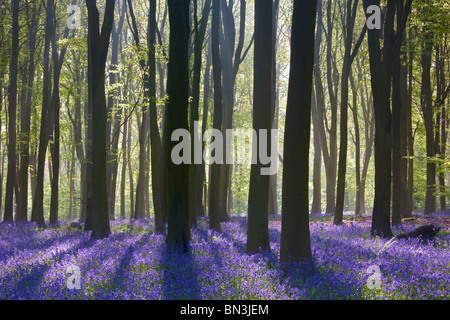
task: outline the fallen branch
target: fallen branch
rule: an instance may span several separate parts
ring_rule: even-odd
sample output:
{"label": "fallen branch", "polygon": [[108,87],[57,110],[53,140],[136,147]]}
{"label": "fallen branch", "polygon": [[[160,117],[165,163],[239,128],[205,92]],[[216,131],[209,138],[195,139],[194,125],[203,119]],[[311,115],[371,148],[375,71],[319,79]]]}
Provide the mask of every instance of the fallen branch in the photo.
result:
{"label": "fallen branch", "polygon": [[423,242],[427,242],[432,239],[437,235],[441,228],[432,224],[428,224],[430,225],[424,225],[417,228],[409,232],[403,233],[395,236],[396,239],[400,239],[419,238]]}

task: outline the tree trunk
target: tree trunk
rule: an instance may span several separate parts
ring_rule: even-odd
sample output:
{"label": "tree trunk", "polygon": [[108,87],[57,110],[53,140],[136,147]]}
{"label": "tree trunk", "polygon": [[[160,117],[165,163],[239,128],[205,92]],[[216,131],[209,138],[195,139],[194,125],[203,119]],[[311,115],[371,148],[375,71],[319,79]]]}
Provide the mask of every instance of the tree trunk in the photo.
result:
{"label": "tree trunk", "polygon": [[160,174],[159,165],[161,158],[161,139],[157,122],[156,89],[156,51],[155,47],[156,43],[156,0],[151,0],[150,2],[148,28],[148,41],[147,45],[149,54],[148,55],[149,76],[148,80],[149,98],[150,143],[151,158],[152,192],[155,221],[155,231],[158,233],[163,233],[164,231],[163,219],[165,207],[162,203],[164,202],[162,195],[162,183],[161,178],[165,174]]}
{"label": "tree trunk", "polygon": [[[214,92],[214,110],[213,129],[221,130],[222,122],[222,80],[222,67],[219,49],[219,38],[220,16],[220,0],[212,0],[211,40],[212,60],[213,70]],[[221,228],[220,223],[220,204],[219,199],[220,189],[221,163],[212,163],[210,166],[211,175],[209,191],[209,205],[208,209],[209,219],[209,228],[219,232]]]}
{"label": "tree trunk", "polygon": [[346,10],[345,44],[344,60],[342,69],[341,88],[341,106],[340,110],[341,114],[340,125],[340,141],[339,158],[338,173],[335,214],[334,223],[336,225],[342,224],[344,207],[344,203],[346,184],[345,178],[347,161],[348,135],[348,85],[352,62],[358,51],[360,45],[365,34],[366,27],[365,26],[357,42],[352,51],[353,34],[354,24],[356,16],[356,12],[358,1],[352,2],[352,0],[348,0]]}
{"label": "tree trunk", "polygon": [[36,189],[34,194],[32,210],[31,221],[36,223],[40,226],[44,227],[45,225],[43,207],[44,193],[44,175],[46,154],[49,138],[48,132],[51,122],[52,109],[51,88],[50,55],[50,44],[53,26],[53,14],[54,0],[47,0],[46,11],[46,23],[44,47],[43,76],[43,83],[42,106],[39,140],[39,144],[37,164]]}
{"label": "tree trunk", "polygon": [[[403,32],[400,35],[397,28],[396,38],[393,46],[392,57],[393,68],[392,71],[392,140],[392,188],[393,192],[392,205],[392,225],[400,225],[401,219],[403,211],[404,199],[406,196],[406,170],[404,157],[406,156],[406,141],[405,137],[406,131],[404,126],[404,122],[402,118],[405,113],[405,102],[402,98],[403,91],[406,87],[402,80],[407,80],[402,78],[401,44],[402,46]],[[397,3],[397,26],[400,25],[404,13],[403,0]]]}
{"label": "tree trunk", "polygon": [[432,38],[432,33],[426,30],[424,31],[424,43],[421,58],[422,73],[421,86],[421,105],[423,114],[426,136],[426,150],[427,156],[426,179],[425,207],[424,212],[426,214],[430,214],[436,211],[436,198],[435,194],[436,188],[435,189],[436,181],[436,164],[433,160],[436,154],[435,148],[434,127],[433,112],[430,69],[431,71],[431,57],[433,45]]}
{"label": "tree trunk", "polygon": [[[51,182],[51,191],[50,214],[49,225],[55,225],[58,221],[59,193],[59,180],[60,158],[60,97],[59,88],[60,72],[65,51],[61,53],[61,57],[59,56],[57,44],[56,33],[57,26],[55,20],[53,28],[54,30],[51,36],[52,54],[53,66],[53,92],[52,96],[53,114],[53,139],[52,162],[52,172],[53,178]],[[60,64],[60,58],[62,59]]]}
{"label": "tree trunk", "polygon": [[[29,25],[28,36],[29,60],[27,79],[26,100],[25,104],[21,106],[21,138],[20,163],[19,176],[20,204],[18,220],[23,221],[27,221],[28,219],[27,215],[28,207],[28,180],[29,158],[29,149],[31,118],[32,96],[32,91],[35,73],[35,59],[37,27],[39,22],[37,3],[37,1],[33,1],[31,5],[32,15],[31,20]],[[41,7],[39,5],[39,13]]]}
{"label": "tree trunk", "polygon": [[[138,177],[136,189],[136,197],[134,215],[134,219],[144,218],[145,214],[145,189],[146,171],[148,171],[147,152],[148,144],[147,140],[149,127],[149,120],[148,107],[150,95],[149,90],[149,75],[147,71],[146,73],[147,63],[142,57],[139,61],[140,68],[144,73],[143,79],[144,99],[141,110],[142,114],[142,120],[139,129],[139,164]],[[137,50],[140,52],[140,44],[137,24],[131,0],[128,0],[128,6],[130,13],[132,24],[132,33]]]}
{"label": "tree trunk", "polygon": [[[368,37],[370,68],[374,107],[375,121],[375,196],[373,210],[371,234],[383,237],[391,237],[392,235],[390,220],[391,176],[391,123],[390,100],[391,74],[391,59],[390,44],[389,40],[393,31],[394,12],[393,1],[388,1],[387,9],[384,26],[384,32],[385,42],[383,48],[383,58],[381,55],[379,32],[377,29],[368,30]],[[364,10],[367,12],[368,5],[379,5],[379,0],[364,0]]]}
{"label": "tree trunk", "polygon": [[73,200],[74,188],[75,190],[73,175],[74,175],[75,161],[75,146],[72,146],[71,151],[71,156],[69,170],[68,176],[69,182],[69,204],[68,215],[68,219],[72,219],[73,205]]}
{"label": "tree trunk", "polygon": [[[275,0],[273,3],[272,22],[272,85],[272,115],[273,113],[272,129],[278,129],[278,115],[279,111],[277,91],[277,65],[276,61],[277,41],[278,17],[279,7],[279,0]],[[277,181],[278,181],[276,172],[275,174],[270,176],[269,193],[269,214],[273,215],[278,213]]]}
{"label": "tree trunk", "polygon": [[120,196],[120,219],[125,219],[125,196],[126,176],[126,165],[128,160],[126,154],[127,156],[127,139],[128,121],[125,121],[123,129],[122,144],[122,164],[121,175]]}
{"label": "tree trunk", "polygon": [[118,134],[120,123],[122,108],[118,108],[118,110],[114,112],[114,105],[115,101],[118,97],[118,93],[114,85],[120,81],[120,75],[117,71],[119,52],[119,46],[121,39],[121,33],[125,15],[126,3],[124,0],[121,10],[120,17],[117,27],[113,21],[111,41],[111,59],[109,77],[109,85],[114,88],[108,93],[107,106],[108,119],[106,128],[107,144],[107,183],[110,219],[114,220],[115,214],[115,209],[116,189],[118,169],[118,149],[119,139]]}
{"label": "tree trunk", "polygon": [[95,2],[86,0],[86,4],[88,9],[88,62],[90,66],[88,81],[89,93],[89,102],[92,108],[92,190],[95,190],[95,197],[92,198],[92,211],[88,212],[89,217],[92,229],[91,237],[95,239],[107,237],[110,233],[106,171],[106,126],[107,118],[105,88],[105,67],[114,15],[115,0],[106,0],[105,15],[100,34],[99,17],[99,13]]}
{"label": "tree trunk", "polygon": [[[326,42],[327,40],[326,52],[327,82],[328,92],[331,110],[331,123],[327,130],[329,134],[329,157],[325,160],[326,174],[326,213],[330,215],[334,215],[335,211],[336,178],[337,170],[337,108],[338,110],[337,101],[337,92],[338,81],[336,73],[336,54],[332,54],[332,40],[333,34],[334,16],[331,5],[333,1],[332,0],[328,0],[327,5],[327,35]],[[327,120],[325,116],[323,120]]]}
{"label": "tree trunk", "polygon": [[[318,197],[321,196],[321,176],[320,178],[321,168],[319,168],[320,160],[316,158],[316,151],[319,156],[322,154],[327,178],[326,186],[327,208],[326,212],[330,213],[329,207],[331,195],[330,183],[328,180],[330,172],[330,166],[328,165],[330,162],[330,154],[328,148],[324,122],[325,103],[324,90],[321,73],[319,56],[323,30],[322,15],[322,0],[317,0],[317,22],[314,47],[314,65],[313,69],[314,79],[314,98],[312,108],[312,117],[314,128],[314,148],[315,152],[314,159],[314,190],[313,203],[311,212],[316,213],[321,212],[320,203]],[[335,198],[333,194],[331,198]]]}
{"label": "tree trunk", "polygon": [[[197,136],[198,132],[195,132],[195,127],[194,123],[199,120],[200,83],[202,60],[202,49],[205,36],[208,19],[211,6],[211,0],[207,0],[204,5],[200,22],[200,28],[197,14],[197,1],[194,1],[194,62],[193,69],[192,92],[192,101],[190,105],[190,119],[191,141],[191,150],[194,150],[194,141]],[[202,199],[203,179],[201,174],[202,164],[195,164],[193,156],[192,155],[191,164],[189,167],[189,193],[189,224],[192,226],[196,225],[196,216],[203,211],[201,199]],[[201,139],[199,142],[202,144]]]}
{"label": "tree trunk", "polygon": [[[351,109],[352,111],[355,134],[354,145],[355,143],[355,183],[356,187],[355,202],[355,216],[360,218],[361,214],[362,199],[361,178],[361,171],[360,136],[360,132],[358,116],[357,96],[357,92],[352,72],[350,72],[350,80],[352,91],[353,101]],[[368,129],[367,127],[369,124],[366,125],[366,130]],[[361,101],[363,98],[361,95]]]}
{"label": "tree trunk", "polygon": [[131,137],[132,137],[131,133],[132,129],[131,122],[127,125],[129,126],[128,130],[127,145],[127,160],[129,176],[130,196],[130,218],[131,220],[134,216],[134,184],[133,173],[131,163],[131,151],[132,141]]}
{"label": "tree trunk", "polygon": [[252,150],[257,153],[257,162],[251,164],[248,206],[248,218],[247,241],[246,252],[253,252],[270,250],[268,226],[268,217],[269,211],[267,198],[269,197],[270,176],[261,172],[263,167],[267,167],[261,162],[260,147],[264,140],[261,141],[261,130],[266,130],[267,134],[266,145],[267,154],[278,151],[270,148],[272,120],[272,37],[266,35],[272,35],[272,1],[268,0],[260,0],[255,3],[255,32],[254,55],[254,82],[253,86],[254,90],[253,101],[253,129],[257,132],[258,142],[256,150]]}
{"label": "tree trunk", "polygon": [[312,77],[314,58],[314,39],[316,4],[316,0],[308,1],[294,0],[291,40],[291,55],[285,131],[284,144],[282,200],[282,218],[280,252],[280,262],[289,264],[295,262],[309,262],[312,258],[309,227],[309,215],[308,186],[311,103]]}
{"label": "tree trunk", "polygon": [[166,192],[167,196],[166,200],[168,225],[167,244],[171,247],[180,247],[185,252],[189,251],[190,231],[188,220],[189,201],[188,194],[189,165],[183,163],[176,165],[170,157],[171,151],[176,144],[171,138],[174,130],[181,129],[188,130],[188,99],[189,77],[188,49],[189,35],[189,2],[186,1],[168,0],[170,28],[169,55],[167,89],[169,97],[166,124],[164,128],[167,139],[166,144],[167,166],[166,171],[167,183]]}
{"label": "tree trunk", "polygon": [[313,93],[311,98],[312,102],[312,119],[314,131],[313,144],[314,148],[313,171],[313,196],[311,208],[311,213],[321,213],[321,149],[319,128],[317,116],[317,102],[316,96],[314,93],[314,88],[312,88]]}
{"label": "tree trunk", "polygon": [[16,129],[17,95],[18,62],[19,54],[19,0],[12,0],[12,32],[11,57],[9,70],[10,82],[8,92],[9,92],[8,119],[8,161],[7,176],[5,196],[5,208],[3,221],[12,222],[13,220],[13,190],[16,178]]}

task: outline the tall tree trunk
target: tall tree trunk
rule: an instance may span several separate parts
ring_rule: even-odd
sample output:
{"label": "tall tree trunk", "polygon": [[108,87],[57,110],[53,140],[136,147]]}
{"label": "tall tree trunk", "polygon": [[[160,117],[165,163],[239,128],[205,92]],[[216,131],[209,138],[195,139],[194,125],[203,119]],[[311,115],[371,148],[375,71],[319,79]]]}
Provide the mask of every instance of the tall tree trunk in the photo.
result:
{"label": "tall tree trunk", "polygon": [[347,161],[348,135],[348,85],[352,62],[357,53],[366,31],[366,27],[365,25],[357,42],[352,51],[353,33],[354,25],[358,0],[348,0],[346,10],[345,44],[344,60],[342,69],[341,88],[341,106],[340,110],[341,114],[340,125],[340,141],[339,158],[338,173],[335,215],[333,224],[338,225],[342,224],[344,207],[345,190],[346,188],[345,178]]}
{"label": "tall tree trunk", "polygon": [[430,214],[436,211],[436,198],[435,194],[436,188],[435,189],[436,181],[436,163],[432,158],[436,156],[435,146],[434,129],[433,110],[431,84],[431,66],[433,42],[432,41],[433,36],[430,31],[424,30],[424,41],[421,58],[422,73],[421,86],[421,105],[423,114],[426,136],[426,152],[427,156],[426,179],[425,207],[424,212],[426,214]]}
{"label": "tall tree trunk", "polygon": [[[190,105],[190,119],[191,141],[191,150],[194,150],[194,141],[198,136],[198,132],[194,132],[195,128],[194,122],[199,121],[200,82],[202,59],[202,49],[205,36],[208,19],[211,6],[211,0],[207,0],[204,5],[200,22],[200,28],[197,14],[197,1],[194,1],[194,62],[193,69],[192,92],[192,101]],[[202,199],[203,179],[201,174],[202,164],[195,164],[192,157],[189,169],[189,181],[190,185],[189,190],[190,193],[189,198],[190,205],[189,214],[189,225],[196,225],[196,216],[203,211],[201,199]]]}
{"label": "tall tree trunk", "polygon": [[167,184],[166,190],[167,196],[166,200],[168,225],[167,244],[171,247],[180,246],[185,253],[189,250],[190,232],[188,217],[189,204],[188,193],[189,165],[183,163],[176,165],[170,157],[171,151],[176,144],[171,138],[174,131],[178,129],[188,129],[188,99],[189,77],[188,49],[189,37],[189,1],[168,0],[170,28],[169,55],[167,89],[169,97],[166,124],[164,128],[167,139],[165,147],[167,156],[167,166],[166,170]]}
{"label": "tall tree trunk", "polygon": [[126,176],[126,167],[127,161],[129,161],[127,158],[127,140],[128,136],[127,132],[128,128],[128,121],[125,121],[123,129],[122,144],[121,149],[122,147],[122,165],[121,174],[120,195],[120,219],[125,219],[125,196]]}
{"label": "tall tree trunk", "polygon": [[92,228],[91,238],[102,238],[107,237],[110,233],[106,171],[106,126],[107,118],[105,88],[105,67],[114,15],[115,0],[107,0],[105,10],[104,19],[100,33],[99,14],[95,1],[86,0],[86,4],[88,9],[88,62],[90,66],[88,81],[89,91],[89,103],[92,107],[92,190],[95,190],[95,197],[92,198],[92,211],[88,212],[89,217]]}
{"label": "tall tree trunk", "polygon": [[[391,237],[392,234],[390,220],[391,176],[391,122],[390,99],[391,75],[391,48],[390,37],[392,36],[394,19],[395,7],[393,1],[388,1],[384,25],[384,35],[385,39],[382,53],[380,46],[379,31],[376,29],[368,30],[369,57],[374,107],[375,121],[375,196],[373,210],[371,234],[383,237]],[[364,0],[364,9],[366,13],[369,5],[379,5],[379,0]]]}
{"label": "tall tree trunk", "polygon": [[446,42],[442,44],[437,45],[436,52],[436,74],[437,84],[436,82],[437,90],[437,108],[441,111],[436,122],[437,132],[439,135],[436,140],[436,152],[439,153],[439,171],[438,175],[439,187],[439,197],[440,211],[446,211],[447,209],[445,188],[445,160],[447,136],[447,114],[445,104],[445,98],[447,97],[450,86],[446,89],[445,84],[446,79],[445,74],[445,54],[446,52],[445,47],[447,40],[442,40]]}
{"label": "tall tree trunk", "polygon": [[[220,40],[222,70],[223,76],[222,88],[223,106],[222,130],[224,133],[226,129],[231,129],[232,123],[234,100],[234,88],[236,77],[239,67],[248,51],[248,47],[243,54],[243,49],[245,34],[245,30],[246,4],[245,0],[240,0],[240,22],[238,43],[235,50],[235,25],[233,13],[234,2],[221,0],[221,6],[223,26],[223,32],[220,32]],[[219,201],[220,205],[219,209],[221,221],[229,221],[228,215],[230,211],[227,207],[228,192],[230,181],[230,172],[231,168],[229,163],[222,163],[221,169]],[[224,154],[227,143],[227,138],[224,134],[223,141]],[[253,44],[251,40],[249,47]]]}
{"label": "tall tree trunk", "polygon": [[[273,3],[272,22],[272,85],[272,115],[273,113],[272,129],[278,129],[278,115],[279,111],[278,107],[277,82],[277,65],[276,61],[277,41],[278,19],[279,7],[279,0],[275,0]],[[277,181],[277,173],[270,176],[269,191],[269,214],[273,215],[278,213]]]}
{"label": "tall tree trunk", "polygon": [[[329,213],[330,209],[329,205],[331,204],[330,199],[334,197],[334,193],[331,198],[331,194],[330,183],[328,178],[330,174],[330,154],[328,148],[324,122],[325,103],[324,90],[321,73],[319,56],[323,30],[322,13],[322,0],[317,0],[317,21],[314,48],[314,66],[313,70],[314,78],[314,100],[315,104],[312,105],[312,117],[314,128],[314,148],[316,153],[318,147],[321,152],[325,166],[327,180],[326,185],[327,208],[326,212]],[[320,159],[316,159],[314,154],[314,190],[319,189],[318,164]],[[312,212],[321,212],[321,208],[318,208],[318,191],[316,191],[313,200]],[[315,141],[317,137],[319,141]],[[317,155],[321,155],[319,151]]]}
{"label": "tall tree trunk", "polygon": [[69,185],[69,202],[68,215],[68,219],[72,219],[73,209],[73,196],[75,187],[73,178],[75,165],[75,144],[71,149],[71,157],[70,162],[68,175]]}
{"label": "tall tree trunk", "polygon": [[131,137],[132,137],[131,133],[132,129],[131,122],[129,124],[127,142],[127,160],[129,177],[130,193],[130,218],[131,220],[134,216],[134,184],[133,173],[131,163],[131,151],[132,141]]}
{"label": "tall tree trunk", "polygon": [[59,192],[59,181],[60,159],[60,97],[59,88],[60,72],[62,65],[59,60],[64,57],[64,53],[61,53],[61,57],[59,56],[58,51],[56,33],[57,25],[57,21],[54,15],[54,22],[52,35],[51,38],[52,51],[53,69],[53,91],[52,95],[53,115],[53,140],[52,163],[52,172],[53,178],[51,182],[51,190],[50,215],[49,224],[53,225],[58,222]]}
{"label": "tall tree trunk", "polygon": [[120,14],[120,18],[116,27],[114,21],[113,23],[111,42],[111,59],[109,77],[109,85],[114,88],[108,93],[107,104],[108,119],[106,128],[107,146],[107,184],[108,192],[109,210],[110,218],[114,220],[115,214],[116,187],[118,170],[118,143],[119,145],[118,132],[120,123],[122,108],[118,108],[117,112],[114,109],[114,105],[115,101],[118,97],[118,90],[113,86],[120,81],[120,74],[116,72],[118,68],[119,46],[121,39],[121,35],[126,9],[126,1],[123,1]]}
{"label": "tall tree trunk", "polygon": [[151,155],[152,193],[155,218],[155,231],[162,234],[164,231],[163,219],[165,207],[163,204],[164,200],[162,196],[162,178],[165,174],[160,174],[159,165],[161,158],[161,139],[157,122],[156,89],[156,14],[156,0],[151,0],[150,4],[148,22],[149,31],[147,31],[148,35],[148,58],[149,76],[148,81],[149,95],[150,141]]}
{"label": "tall tree trunk", "polygon": [[[37,35],[39,19],[38,14],[37,1],[33,1],[31,5],[32,16],[29,22],[28,38],[29,58],[29,62],[27,78],[26,100],[25,104],[21,106],[21,143],[20,158],[19,181],[20,199],[19,204],[20,204],[18,220],[23,221],[27,221],[28,201],[28,179],[30,136],[32,95],[35,72],[36,35]],[[39,5],[39,13],[41,7]],[[27,3],[27,10],[29,8]]]}
{"label": "tall tree trunk", "polygon": [[[134,218],[137,219],[144,218],[145,214],[145,189],[146,171],[148,171],[148,163],[146,159],[148,144],[149,117],[148,110],[149,96],[150,98],[149,89],[149,74],[146,72],[147,64],[143,57],[139,60],[140,68],[144,73],[143,77],[144,99],[141,110],[142,114],[142,119],[139,131],[139,164],[138,177],[136,189],[136,197],[134,214]],[[131,0],[128,0],[128,6],[130,13],[132,24],[132,32],[136,48],[140,53],[140,44],[137,24]]]}
{"label": "tall tree trunk", "polygon": [[[360,136],[360,132],[358,116],[357,95],[357,89],[355,84],[353,74],[350,70],[350,82],[351,84],[353,101],[351,109],[352,111],[354,128],[355,132],[354,142],[355,146],[355,183],[356,187],[355,202],[355,216],[360,218],[361,214],[362,199],[361,195],[362,193],[361,184],[361,171]],[[363,98],[361,95],[361,101]],[[366,126],[366,130],[368,129]]]}
{"label": "tall tree trunk", "polygon": [[[221,130],[222,124],[222,107],[223,103],[222,98],[222,66],[220,57],[219,46],[220,9],[220,0],[212,0],[211,46],[212,54],[213,75],[214,87],[214,110],[213,129]],[[219,232],[221,228],[220,222],[219,201],[221,163],[212,163],[210,166],[211,175],[209,191],[209,206],[208,210],[209,218],[209,228]]]}
{"label": "tall tree trunk", "polygon": [[312,102],[312,119],[314,131],[313,144],[314,149],[313,168],[313,196],[311,208],[311,213],[321,213],[321,151],[320,136],[317,112],[317,100],[314,88],[311,89],[313,93],[311,98]]}
{"label": "tall tree trunk", "polygon": [[13,221],[13,190],[16,179],[16,129],[17,95],[18,62],[19,54],[19,0],[12,0],[12,32],[11,57],[9,70],[10,82],[8,92],[9,92],[8,119],[8,161],[7,176],[5,198],[5,208],[3,221]]}
{"label": "tall tree trunk", "polygon": [[[272,23],[272,13],[273,7],[271,0],[260,0],[255,3],[255,28],[254,61],[253,128],[256,131],[258,139],[257,149],[252,151],[257,153],[257,162],[251,164],[248,204],[248,218],[247,241],[246,252],[253,252],[270,250],[268,226],[268,217],[269,211],[267,198],[269,197],[270,175],[263,174],[261,169],[265,167],[261,161],[260,147],[264,140],[262,140],[261,130],[266,130],[267,134],[266,145],[267,154],[278,151],[271,148],[272,110],[272,39],[268,34],[273,36]],[[269,166],[273,165],[269,162]]]}
{"label": "tall tree trunk", "polygon": [[311,103],[312,77],[314,58],[314,39],[316,4],[315,0],[306,1],[294,0],[291,40],[291,55],[285,129],[283,167],[282,206],[282,218],[280,252],[280,262],[289,264],[293,262],[310,261],[312,257],[309,226],[308,176],[309,166],[309,158]]}
{"label": "tall tree trunk", "polygon": [[404,12],[403,1],[397,1],[397,31],[392,50],[392,140],[392,189],[393,193],[392,204],[392,224],[397,225],[401,223],[402,212],[404,212],[404,199],[406,195],[406,172],[404,162],[407,160],[403,159],[406,155],[404,146],[406,146],[404,122],[402,117],[405,113],[405,102],[402,98],[402,87],[405,88],[402,84],[402,72],[401,49],[403,36],[403,32],[399,33],[399,27],[404,14],[408,15],[408,12]]}
{"label": "tall tree trunk", "polygon": [[332,13],[332,0],[328,0],[327,5],[327,35],[326,39],[327,43],[326,50],[327,84],[331,110],[331,123],[327,130],[329,134],[329,156],[327,160],[325,160],[326,176],[326,213],[332,215],[335,213],[335,204],[337,164],[337,108],[338,110],[337,101],[337,90],[338,80],[336,74],[336,55],[332,53],[332,43],[334,19],[334,7]]}
{"label": "tall tree trunk", "polygon": [[[409,160],[408,158],[407,177],[407,188],[408,192],[407,199],[410,210],[412,216],[413,206],[414,180],[414,140],[412,126],[412,96],[413,74],[413,70],[414,50],[413,46],[409,43],[408,50],[409,51],[408,58],[408,64],[407,71],[408,75],[407,104],[405,112],[407,119],[407,149]],[[410,42],[412,38],[412,32],[413,31],[409,30],[408,34]]]}
{"label": "tall tree trunk", "polygon": [[36,189],[34,194],[31,219],[32,222],[36,222],[40,226],[45,226],[43,207],[44,193],[44,180],[45,160],[49,137],[48,132],[51,122],[52,109],[51,88],[50,55],[50,44],[53,27],[53,16],[54,0],[47,0],[46,9],[46,23],[44,47],[43,76],[43,83],[42,106],[39,140],[39,144],[37,164]]}
{"label": "tall tree trunk", "polygon": [[[209,98],[211,94],[211,76],[210,78],[212,59],[211,40],[208,40],[208,48],[206,58],[206,64],[204,74],[204,81],[203,79],[204,87],[203,102],[202,121],[201,136],[203,137],[205,133],[207,124],[209,105]],[[209,184],[204,182],[210,179],[206,179],[207,176],[205,163],[206,162],[202,161],[201,176],[202,186],[204,186],[203,209],[203,215],[205,216],[207,215],[208,201],[207,192]],[[205,143],[203,140],[202,147],[202,155],[205,148]]]}

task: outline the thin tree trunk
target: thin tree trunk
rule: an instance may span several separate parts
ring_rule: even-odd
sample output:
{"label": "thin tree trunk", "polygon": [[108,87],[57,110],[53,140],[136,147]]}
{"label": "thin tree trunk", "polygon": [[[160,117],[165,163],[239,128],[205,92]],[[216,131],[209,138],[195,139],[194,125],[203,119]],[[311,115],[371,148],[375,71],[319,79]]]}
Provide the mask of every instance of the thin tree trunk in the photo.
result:
{"label": "thin tree trunk", "polygon": [[317,101],[314,88],[311,89],[313,93],[311,98],[312,102],[312,107],[311,105],[312,113],[312,119],[314,131],[313,143],[314,148],[313,169],[313,196],[311,208],[311,213],[321,213],[321,149],[319,127],[318,123],[317,108]]}
{"label": "thin tree trunk", "polygon": [[54,0],[47,0],[46,11],[46,25],[44,46],[43,77],[42,111],[41,116],[37,165],[36,188],[33,201],[31,221],[35,222],[40,226],[45,226],[43,208],[44,176],[46,152],[49,138],[48,132],[51,122],[50,120],[52,112],[51,89],[50,54],[50,46],[53,24],[53,14]]}
{"label": "thin tree trunk", "polygon": [[[219,38],[220,16],[220,0],[212,0],[212,13],[211,40],[212,59],[214,86],[214,110],[213,129],[221,130],[222,122],[222,80],[221,82],[222,74],[222,67],[219,50]],[[217,163],[210,164],[211,176],[209,190],[209,206],[208,210],[209,218],[209,228],[219,232],[221,228],[220,221],[220,202],[219,198],[220,188],[221,164]]]}
{"label": "thin tree trunk", "polygon": [[[150,3],[148,22],[148,53],[149,79],[148,77],[149,99],[150,142],[151,154],[151,171],[153,204],[155,217],[155,231],[158,233],[163,233],[164,229],[163,220],[165,209],[163,194],[162,181],[164,175],[160,173],[159,164],[161,160],[162,149],[161,140],[159,129],[157,122],[156,89],[156,51],[155,47],[156,43],[156,0],[151,0]],[[160,73],[160,77],[164,77]]]}
{"label": "thin tree trunk", "polygon": [[128,126],[128,121],[125,121],[123,129],[122,146],[121,145],[122,151],[122,164],[121,175],[120,196],[120,218],[123,219],[125,218],[125,197],[126,175],[126,165],[128,160],[127,157],[127,144],[128,132],[127,134]]}
{"label": "thin tree trunk", "polygon": [[431,80],[430,69],[431,71],[431,57],[433,44],[432,41],[432,36],[431,32],[425,30],[424,35],[424,43],[421,58],[422,73],[421,94],[421,105],[423,114],[426,136],[426,150],[427,156],[426,179],[426,186],[425,205],[424,214],[430,214],[436,211],[436,198],[435,194],[436,188],[435,189],[436,181],[436,164],[432,159],[436,154],[434,132],[433,109],[432,101]]}
{"label": "thin tree trunk", "polygon": [[[360,134],[359,121],[358,119],[357,92],[352,72],[350,72],[350,80],[352,91],[353,101],[351,109],[352,111],[355,134],[354,145],[355,143],[355,183],[356,187],[355,204],[355,216],[360,218],[361,214],[361,204],[362,206],[361,197],[362,192],[361,185],[361,173]],[[363,98],[361,95],[361,101]],[[368,123],[366,129],[367,129]]]}
{"label": "thin tree trunk", "polygon": [[130,121],[128,131],[128,135],[127,140],[128,138],[127,147],[127,159],[129,176],[130,196],[130,218],[131,220],[134,216],[134,184],[133,173],[131,163],[131,149],[132,143],[131,145],[132,139],[131,141],[132,134],[131,136],[132,126]]}
{"label": "thin tree trunk", "polygon": [[[200,27],[198,27],[199,23],[197,15],[197,1],[194,1],[194,62],[193,69],[192,92],[192,101],[190,105],[190,118],[191,140],[191,150],[194,150],[194,141],[196,138],[198,132],[194,132],[195,128],[194,123],[199,120],[200,83],[202,60],[202,49],[205,36],[208,19],[211,6],[211,0],[207,0],[202,11],[202,17],[200,21]],[[203,182],[201,172],[202,164],[195,164],[192,157],[189,169],[189,181],[190,185],[189,190],[190,193],[189,198],[189,224],[192,226],[196,225],[196,216],[203,211],[201,200],[202,198],[202,186]]]}
{"label": "thin tree trunk", "polygon": [[[27,221],[28,219],[27,215],[28,207],[28,177],[30,136],[32,97],[32,91],[35,73],[35,59],[37,27],[39,22],[37,3],[38,2],[34,1],[31,5],[32,15],[31,20],[29,23],[28,38],[29,58],[29,62],[27,78],[26,101],[21,107],[21,140],[20,161],[19,178],[20,202],[19,200],[20,208],[17,209],[20,213],[18,217],[20,221]],[[29,8],[27,2],[27,10]],[[39,5],[39,13],[41,7]]]}
{"label": "thin tree trunk", "polygon": [[345,189],[346,182],[345,178],[347,161],[348,135],[348,84],[352,63],[358,51],[366,31],[366,25],[363,29],[357,42],[352,51],[353,30],[355,20],[358,1],[348,0],[346,11],[345,46],[344,60],[342,69],[341,88],[341,101],[340,138],[339,160],[338,171],[338,175],[336,199],[336,203],[334,223],[336,225],[342,224],[344,207]]}
{"label": "thin tree trunk", "polygon": [[11,57],[9,70],[10,82],[9,86],[8,125],[8,161],[7,176],[5,198],[5,208],[3,221],[9,222],[13,221],[13,190],[16,179],[16,129],[17,95],[18,62],[19,54],[19,0],[12,0],[12,32]]}
{"label": "thin tree trunk", "polygon": [[[337,164],[337,108],[338,110],[337,101],[337,94],[335,88],[338,84],[335,70],[336,70],[336,57],[332,53],[332,42],[334,18],[334,14],[332,11],[332,0],[328,0],[327,5],[327,39],[326,37],[327,44],[326,48],[327,84],[331,110],[331,123],[327,130],[329,134],[329,156],[327,160],[325,160],[326,174],[326,213],[332,215],[335,213],[335,204]],[[327,121],[326,117],[323,118]]]}

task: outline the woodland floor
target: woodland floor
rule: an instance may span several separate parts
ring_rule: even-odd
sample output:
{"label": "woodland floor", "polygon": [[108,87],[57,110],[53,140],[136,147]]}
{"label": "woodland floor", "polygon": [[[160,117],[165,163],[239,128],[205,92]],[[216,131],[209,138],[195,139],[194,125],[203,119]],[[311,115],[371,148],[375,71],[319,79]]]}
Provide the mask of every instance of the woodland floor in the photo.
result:
{"label": "woodland floor", "polygon": [[[284,299],[450,299],[450,212],[430,216],[415,215],[413,220],[392,229],[395,234],[411,230],[420,225],[431,223],[441,226],[441,230],[432,242],[424,244],[417,239],[399,240],[385,247],[388,240],[370,236],[370,215],[356,219],[350,214],[344,214],[344,225],[336,226],[332,225],[332,217],[318,214],[311,215],[311,242],[315,269],[297,267],[289,271],[283,271],[279,263],[281,220],[279,215],[270,217],[269,232],[272,252],[249,255],[245,253],[246,233],[246,218],[234,216],[230,222],[222,223],[222,232],[210,232],[206,219],[199,219],[197,228],[192,230],[191,254],[169,252],[165,242],[165,236],[154,234],[152,221],[144,219],[136,221],[122,220],[111,221],[112,234],[106,239],[94,241],[89,238],[89,234],[69,227],[68,222],[63,222],[57,227],[41,229],[30,223],[0,224],[0,299]],[[70,266],[79,266],[81,289],[68,289],[67,280],[74,274]],[[367,283],[372,279],[380,284],[374,288]],[[380,274],[371,274],[374,265],[379,269]]]}

